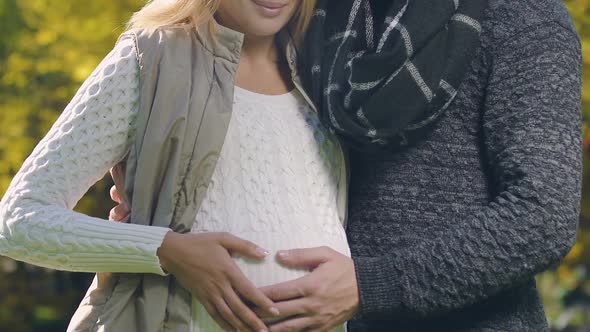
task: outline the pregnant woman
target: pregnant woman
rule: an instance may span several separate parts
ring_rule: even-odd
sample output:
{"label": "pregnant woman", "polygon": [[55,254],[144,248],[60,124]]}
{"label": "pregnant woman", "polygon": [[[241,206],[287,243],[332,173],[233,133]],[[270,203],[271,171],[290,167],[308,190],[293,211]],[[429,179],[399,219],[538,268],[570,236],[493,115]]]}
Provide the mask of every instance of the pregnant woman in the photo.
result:
{"label": "pregnant woman", "polygon": [[[14,178],[0,205],[0,253],[18,260],[53,269],[99,273],[70,324],[69,331],[264,331],[269,328],[258,316],[271,317],[281,314],[258,288],[302,277],[308,271],[285,268],[268,255],[280,249],[326,246],[350,256],[344,229],[347,179],[343,152],[332,134],[323,128],[309,99],[299,87],[294,54],[313,11],[314,0],[153,0],[133,17],[130,31],[126,32],[84,84],[42,141],[37,145]],[[129,222],[110,222],[71,211],[83,194],[110,170],[123,189],[115,195],[131,206]]]}

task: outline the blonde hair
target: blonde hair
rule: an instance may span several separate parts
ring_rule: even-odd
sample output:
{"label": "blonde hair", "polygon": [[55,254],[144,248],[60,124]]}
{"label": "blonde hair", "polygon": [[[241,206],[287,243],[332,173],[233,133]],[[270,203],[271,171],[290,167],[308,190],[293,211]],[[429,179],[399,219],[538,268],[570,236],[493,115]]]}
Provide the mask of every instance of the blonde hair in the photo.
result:
{"label": "blonde hair", "polygon": [[[220,0],[150,0],[144,7],[134,14],[127,25],[130,28],[135,28],[154,29],[167,26],[183,25],[187,24],[201,32],[200,30],[202,26],[207,26],[210,32],[214,30],[213,17],[219,5]],[[294,41],[298,44],[302,42],[306,31],[314,11],[316,0],[301,0],[300,4],[298,8],[287,27]]]}

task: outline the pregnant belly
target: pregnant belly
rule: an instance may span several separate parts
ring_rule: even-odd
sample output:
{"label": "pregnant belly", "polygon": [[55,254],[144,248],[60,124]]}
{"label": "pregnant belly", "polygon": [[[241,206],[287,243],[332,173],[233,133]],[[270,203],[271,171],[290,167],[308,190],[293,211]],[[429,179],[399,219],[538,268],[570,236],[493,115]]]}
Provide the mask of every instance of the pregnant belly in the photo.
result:
{"label": "pregnant belly", "polygon": [[285,233],[248,232],[234,235],[252,242],[271,252],[270,254],[264,261],[257,261],[240,256],[234,256],[234,259],[238,266],[249,280],[253,282],[257,287],[261,287],[295,279],[303,276],[310,271],[306,269],[294,269],[285,267],[276,261],[276,253],[280,250],[285,250],[303,248],[311,248],[325,246],[329,247],[349,257],[350,253],[344,230],[330,234],[324,234],[320,233],[310,234],[297,234],[297,232]]}
{"label": "pregnant belly", "polygon": [[[283,250],[327,246],[349,257],[350,252],[344,230],[339,228],[336,232],[327,233],[319,232],[315,233],[305,232],[251,232],[231,233],[234,235],[252,242],[270,251],[270,255],[263,261],[257,261],[237,255],[233,257],[237,265],[248,279],[257,287],[263,287],[299,278],[307,274],[309,270],[285,268],[276,261],[276,251]],[[192,306],[193,316],[191,332],[219,332],[223,331],[208,314],[205,309],[194,297]],[[344,325],[329,331],[332,332],[345,332]]]}

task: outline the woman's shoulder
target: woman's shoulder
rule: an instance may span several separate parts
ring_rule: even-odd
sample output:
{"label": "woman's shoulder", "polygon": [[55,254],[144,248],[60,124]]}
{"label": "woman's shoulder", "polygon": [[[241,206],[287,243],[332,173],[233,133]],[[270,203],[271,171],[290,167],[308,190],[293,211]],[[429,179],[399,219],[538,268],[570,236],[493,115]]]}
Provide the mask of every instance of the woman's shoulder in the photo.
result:
{"label": "woman's shoulder", "polygon": [[[133,40],[129,38],[121,38],[101,61],[84,82],[78,91],[72,103],[87,99],[105,99],[101,102],[106,103],[115,97],[110,93],[115,90],[126,93],[116,94],[116,98],[125,98],[134,97],[134,94],[128,93],[136,90],[136,85],[138,84],[139,64],[135,44]],[[105,90],[111,91],[104,95]],[[111,102],[117,102],[115,99]]]}
{"label": "woman's shoulder", "polygon": [[151,29],[143,28],[133,28],[123,32],[119,38],[119,40],[133,40],[136,48],[140,51],[146,51],[166,47],[172,47],[176,44],[189,44],[193,42],[196,31],[192,28],[185,26],[168,26],[164,27],[159,27]]}
{"label": "woman's shoulder", "polygon": [[129,29],[122,33],[122,36],[127,36],[131,35],[135,38],[147,39],[151,39],[163,42],[178,38],[188,38],[192,32],[190,28],[183,26],[161,26],[163,27],[149,28],[133,28]]}
{"label": "woman's shoulder", "polygon": [[125,41],[132,41],[135,49],[137,58],[140,64],[140,68],[144,68],[144,66],[160,66],[164,63],[169,65],[173,64],[173,68],[179,68],[184,65],[188,65],[193,61],[197,59],[202,60],[209,59],[212,52],[204,43],[199,32],[193,27],[186,25],[180,25],[178,26],[167,26],[150,29],[144,28],[133,28],[126,31],[120,35],[118,42]]}

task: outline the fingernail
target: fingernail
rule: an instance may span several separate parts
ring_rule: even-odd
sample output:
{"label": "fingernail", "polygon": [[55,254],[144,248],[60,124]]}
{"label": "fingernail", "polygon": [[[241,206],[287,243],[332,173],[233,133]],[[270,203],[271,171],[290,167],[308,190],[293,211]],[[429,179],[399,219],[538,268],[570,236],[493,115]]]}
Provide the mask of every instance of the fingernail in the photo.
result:
{"label": "fingernail", "polygon": [[258,253],[266,257],[267,256],[271,253],[267,250],[259,247],[256,249],[257,253]]}
{"label": "fingernail", "polygon": [[288,251],[279,251],[277,255],[281,258],[287,258],[289,255]]}
{"label": "fingernail", "polygon": [[271,313],[275,316],[279,316],[280,314],[280,312],[278,308],[273,307],[271,308],[270,309],[270,313]]}
{"label": "fingernail", "polygon": [[258,332],[269,332],[265,329],[261,329],[263,330],[259,330]]}

